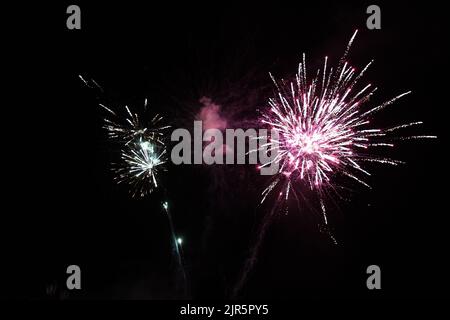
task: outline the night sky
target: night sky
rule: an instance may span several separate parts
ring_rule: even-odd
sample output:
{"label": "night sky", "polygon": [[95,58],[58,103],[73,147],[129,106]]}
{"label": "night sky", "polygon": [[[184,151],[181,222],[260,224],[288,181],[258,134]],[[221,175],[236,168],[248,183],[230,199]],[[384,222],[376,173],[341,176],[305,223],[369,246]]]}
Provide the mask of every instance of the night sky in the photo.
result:
{"label": "night sky", "polygon": [[[321,67],[325,55],[336,65],[355,29],[360,29],[349,56],[352,64],[361,68],[372,59],[376,60],[363,79],[379,87],[372,103],[381,102],[408,90],[414,92],[375,116],[374,123],[384,127],[422,119],[425,125],[406,132],[439,136],[437,140],[404,141],[387,153],[390,157],[407,162],[402,167],[371,166],[370,191],[350,182],[347,202],[339,200],[329,208],[329,223],[338,245],[318,228],[315,209],[290,203],[289,215],[278,214],[269,227],[257,261],[239,297],[253,299],[442,297],[448,294],[448,235],[446,131],[447,83],[443,75],[448,67],[447,33],[443,8],[401,3],[381,4],[382,30],[366,29],[366,8],[370,3],[351,4],[296,1],[285,2],[221,3],[166,2],[161,6],[148,1],[147,5],[127,2],[97,5],[81,1],[82,30],[66,30],[67,2],[40,7],[46,13],[39,26],[26,32],[28,37],[15,40],[23,55],[13,80],[19,139],[13,144],[19,154],[8,154],[7,158],[21,158],[15,166],[5,169],[21,173],[8,185],[15,195],[13,203],[2,210],[2,297],[26,299],[228,299],[246,258],[257,228],[273,203],[258,204],[269,177],[260,176],[253,165],[170,165],[163,179],[177,234],[183,238],[183,255],[189,280],[189,295],[182,295],[171,250],[169,227],[161,205],[166,197],[161,190],[144,199],[131,199],[126,187],[114,183],[111,162],[117,161],[117,146],[109,141],[102,127],[104,114],[98,106],[99,101],[118,109],[126,104],[137,108],[142,107],[144,99],[174,127],[192,128],[194,118],[202,106],[199,100],[207,96],[218,104],[231,126],[247,126],[258,117],[257,108],[264,108],[274,91],[268,72],[279,78],[292,78],[304,51],[311,71]],[[78,264],[82,271],[82,291],[65,290],[66,266]],[[366,267],[372,264],[380,265],[382,290],[369,291],[366,286]],[[86,88],[78,75],[94,79],[104,90]]]}

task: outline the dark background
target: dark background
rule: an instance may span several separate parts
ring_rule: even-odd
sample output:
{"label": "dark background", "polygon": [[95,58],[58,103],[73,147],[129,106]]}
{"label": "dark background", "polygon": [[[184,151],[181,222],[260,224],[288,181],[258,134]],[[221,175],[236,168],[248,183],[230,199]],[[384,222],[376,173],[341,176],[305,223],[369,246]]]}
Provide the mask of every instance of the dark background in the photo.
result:
{"label": "dark background", "polygon": [[[98,101],[117,108],[126,104],[139,108],[147,96],[152,108],[163,113],[174,127],[188,127],[201,106],[198,100],[205,95],[219,104],[230,123],[237,126],[257,117],[256,109],[263,107],[273,91],[268,72],[287,79],[294,74],[302,53],[306,53],[310,72],[321,66],[325,54],[336,64],[354,30],[360,30],[350,54],[353,65],[361,67],[373,58],[375,62],[364,79],[380,87],[372,103],[381,102],[407,90],[414,91],[378,115],[373,122],[384,127],[421,119],[426,124],[414,132],[440,136],[436,141],[405,141],[388,155],[407,162],[403,167],[372,167],[371,192],[353,184],[351,199],[330,207],[329,220],[338,245],[334,245],[327,235],[320,232],[311,209],[292,206],[288,215],[278,214],[268,231],[257,262],[239,297],[274,299],[324,297],[380,298],[387,297],[448,297],[448,234],[446,133],[444,127],[447,105],[447,30],[443,5],[382,4],[382,29],[372,31],[365,28],[367,3],[329,3],[300,1],[263,3],[198,2],[157,4],[148,0],[147,5],[128,2],[96,4],[78,1],[82,14],[82,30],[66,30],[66,3],[42,6],[30,12],[32,27],[20,29],[25,34],[12,40],[18,54],[5,62],[17,70],[10,80],[14,93],[15,129],[5,136],[19,153],[6,156],[13,164],[5,169],[15,175],[7,188],[14,191],[2,214],[2,297],[33,299],[86,299],[133,298],[167,299],[182,298],[174,272],[167,221],[160,207],[165,196],[158,192],[144,200],[132,200],[125,188],[113,183],[109,163],[116,158],[117,147],[106,140]],[[268,181],[249,166],[171,166],[164,180],[178,235],[184,239],[183,252],[190,283],[189,298],[228,299],[244,262],[257,227],[270,205],[258,206],[260,194]],[[66,266],[78,264],[82,271],[82,291],[70,292],[65,291]],[[366,267],[372,264],[380,265],[382,272],[382,291],[369,291],[366,287]],[[104,91],[86,88],[77,75],[97,81]],[[19,29],[20,22],[10,24],[11,30]]]}

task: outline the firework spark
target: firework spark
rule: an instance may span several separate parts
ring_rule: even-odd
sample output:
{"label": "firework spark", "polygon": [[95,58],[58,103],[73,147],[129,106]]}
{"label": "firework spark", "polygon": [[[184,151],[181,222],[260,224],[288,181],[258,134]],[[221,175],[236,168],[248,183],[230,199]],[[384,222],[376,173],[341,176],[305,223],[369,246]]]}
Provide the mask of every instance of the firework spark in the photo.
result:
{"label": "firework spark", "polygon": [[159,124],[163,122],[163,117],[157,114],[147,123],[140,119],[145,119],[147,108],[147,99],[145,99],[143,115],[139,116],[138,113],[133,113],[128,106],[125,106],[125,112],[123,116],[103,104],[99,104],[103,109],[107,111],[107,115],[104,119],[104,128],[107,132],[110,139],[122,144],[121,157],[121,162],[115,165],[114,170],[116,174],[115,180],[119,183],[125,183],[129,185],[131,193],[133,197],[143,197],[153,192],[158,186],[158,176],[161,171],[166,171],[167,155],[167,148],[165,144],[166,136],[166,130],[171,126],[163,126]]}
{"label": "firework spark", "polygon": [[343,56],[335,69],[328,67],[328,60],[325,56],[323,70],[318,70],[312,81],[308,81],[304,53],[294,82],[278,82],[270,75],[278,91],[277,96],[269,100],[270,108],[262,114],[262,122],[278,132],[279,136],[277,140],[270,138],[268,144],[269,150],[277,150],[277,155],[273,161],[279,164],[279,172],[263,193],[262,201],[281,184],[283,185],[281,193],[286,201],[297,183],[305,184],[319,195],[325,224],[327,223],[324,202],[322,195],[327,188],[336,189],[335,175],[342,175],[370,188],[363,176],[371,176],[363,164],[367,162],[376,162],[384,164],[399,165],[400,161],[374,155],[369,152],[370,147],[393,147],[395,140],[430,138],[437,138],[433,136],[394,136],[397,130],[422,124],[420,121],[399,125],[389,128],[374,128],[369,125],[372,116],[397,100],[411,92],[407,91],[377,106],[366,108],[367,102],[377,89],[368,84],[361,89],[355,90],[360,80],[373,61],[369,62],[359,73],[345,60],[357,32],[356,30],[348,44]]}
{"label": "firework spark", "polygon": [[[125,106],[126,111],[125,116],[120,116],[115,112],[103,104],[98,104],[108,112],[108,117],[104,117],[104,128],[108,133],[109,138],[116,141],[123,142],[127,144],[140,139],[143,137],[150,141],[154,141],[158,143],[163,144],[162,138],[166,129],[170,128],[170,126],[161,126],[159,125],[164,118],[158,114],[157,114],[152,118],[149,124],[143,122],[137,113],[132,113],[129,107]],[[147,98],[144,104],[144,113],[147,108]]]}
{"label": "firework spark", "polygon": [[142,197],[153,192],[158,186],[158,173],[165,170],[164,164],[167,162],[166,149],[163,144],[157,145],[151,140],[144,140],[141,136],[138,141],[129,143],[125,147],[121,153],[121,157],[122,163],[115,169],[116,175],[116,181],[119,183],[125,183],[129,184],[131,193],[134,197],[138,196]]}
{"label": "firework spark", "polygon": [[369,184],[360,176],[371,176],[363,163],[372,162],[393,165],[401,164],[403,162],[373,155],[369,150],[376,147],[393,147],[396,140],[424,139],[437,137],[427,135],[399,136],[395,135],[398,130],[423,124],[419,121],[403,124],[388,128],[374,128],[369,125],[372,116],[397,100],[410,93],[410,91],[400,94],[378,106],[366,108],[367,102],[377,89],[368,84],[361,89],[355,90],[360,80],[373,61],[369,62],[361,71],[357,72],[346,60],[349,50],[358,31],[354,32],[336,69],[328,67],[328,58],[325,57],[323,69],[317,71],[312,81],[308,81],[305,54],[293,82],[278,81],[270,74],[278,92],[276,97],[269,99],[269,107],[262,115],[262,122],[278,133],[278,138],[265,137],[269,143],[261,145],[259,150],[276,152],[274,159],[261,167],[268,166],[275,162],[279,164],[279,170],[262,193],[261,203],[265,201],[269,194],[275,193],[275,204],[271,210],[264,218],[258,229],[256,239],[233,292],[235,298],[243,286],[257,258],[259,249],[271,220],[277,211],[292,193],[298,201],[297,190],[305,186],[317,195],[323,222],[319,225],[322,232],[328,234],[333,242],[338,243],[328,227],[325,202],[327,190],[337,190],[336,175],[345,176],[358,183],[370,188]]}

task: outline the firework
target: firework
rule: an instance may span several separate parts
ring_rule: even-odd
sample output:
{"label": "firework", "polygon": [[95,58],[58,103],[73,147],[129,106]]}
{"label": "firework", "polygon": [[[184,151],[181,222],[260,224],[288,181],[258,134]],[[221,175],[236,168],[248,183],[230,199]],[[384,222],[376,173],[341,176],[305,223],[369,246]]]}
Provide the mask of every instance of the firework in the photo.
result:
{"label": "firework", "polygon": [[143,116],[139,116],[138,113],[133,113],[128,106],[125,106],[125,112],[123,116],[103,104],[99,104],[103,109],[107,111],[107,115],[104,119],[104,128],[107,132],[110,139],[121,144],[121,159],[120,163],[116,164],[113,169],[116,174],[115,180],[119,183],[125,183],[129,185],[131,193],[133,197],[143,197],[153,192],[158,186],[158,176],[160,172],[166,170],[167,156],[167,149],[165,143],[166,130],[171,126],[163,126],[159,124],[163,122],[163,117],[158,114],[152,117],[148,123],[145,122],[147,107],[147,99],[145,99]]}
{"label": "firework", "polygon": [[153,192],[158,186],[158,175],[161,171],[165,171],[165,165],[167,161],[165,145],[157,144],[152,140],[146,140],[141,136],[139,140],[127,143],[125,147],[121,152],[121,158],[122,162],[114,169],[117,175],[115,180],[119,183],[126,183],[130,186],[130,190],[133,196],[134,197],[138,196],[142,197]]}
{"label": "firework", "polygon": [[[140,119],[145,119],[145,114],[147,110],[147,98],[144,104],[144,113],[142,117],[136,113],[132,113],[129,107],[125,106],[126,114],[121,117],[115,112],[103,104],[99,105],[108,112],[108,116],[104,118],[104,127],[107,131],[109,138],[113,141],[119,142],[122,146],[121,155],[121,162],[113,167],[116,174],[115,180],[119,183],[124,183],[129,186],[129,190],[133,197],[144,197],[150,194],[159,187],[159,177],[160,173],[167,170],[166,165],[168,161],[166,141],[166,130],[171,126],[162,126],[159,124],[163,122],[163,117],[157,114],[147,124]],[[168,219],[173,248],[173,255],[177,262],[177,274],[183,284],[183,296],[188,295],[188,284],[181,251],[181,238],[177,238],[172,218],[167,200],[161,204]],[[168,191],[164,188],[166,199]]]}
{"label": "firework", "polygon": [[312,80],[308,82],[305,54],[299,65],[295,80],[291,82],[277,81],[270,75],[277,89],[277,96],[269,99],[269,107],[262,115],[262,122],[278,133],[278,138],[266,137],[268,142],[259,147],[264,151],[277,152],[272,161],[261,166],[268,166],[275,162],[279,164],[279,169],[262,193],[261,203],[265,201],[269,194],[275,193],[275,204],[264,218],[257,231],[257,235],[243,269],[233,290],[233,297],[237,297],[256,261],[264,236],[271,221],[275,214],[289,198],[292,193],[298,201],[297,190],[305,186],[317,195],[323,221],[320,225],[321,231],[329,235],[334,244],[338,243],[328,227],[325,201],[327,190],[337,190],[336,176],[344,176],[366,187],[370,187],[363,177],[371,175],[363,164],[370,162],[393,165],[401,164],[403,162],[384,157],[377,156],[369,152],[371,148],[394,147],[394,140],[403,140],[429,138],[436,138],[436,136],[417,135],[411,136],[397,136],[396,131],[423,123],[419,121],[403,124],[388,128],[374,128],[369,125],[373,115],[410,92],[403,93],[377,106],[367,107],[369,99],[377,89],[368,84],[355,91],[360,80],[373,61],[369,62],[361,71],[357,72],[346,60],[349,51],[357,32],[356,30],[349,42],[343,55],[335,69],[328,66],[328,60],[325,56],[323,70],[318,70]]}
{"label": "firework", "polygon": [[[155,142],[160,144],[164,144],[163,139],[166,129],[170,128],[170,126],[161,126],[160,124],[164,118],[161,115],[157,114],[150,120],[148,124],[144,121],[141,120],[142,116],[140,117],[137,113],[133,113],[128,106],[125,106],[125,115],[121,116],[108,107],[103,104],[99,104],[102,108],[108,112],[108,116],[104,118],[104,124],[103,128],[107,131],[109,138],[114,141],[123,142],[127,144],[134,142],[144,137],[146,140]],[[147,110],[147,98],[144,103],[144,116]]]}
{"label": "firework", "polygon": [[[306,185],[318,194],[325,224],[327,223],[323,196],[325,190],[337,188],[336,175],[345,176],[365,186],[371,188],[363,177],[371,175],[363,165],[368,162],[396,165],[403,163],[389,158],[376,156],[370,153],[370,148],[381,147],[393,147],[395,140],[430,138],[437,138],[433,136],[395,136],[396,131],[408,127],[420,125],[420,121],[404,124],[389,128],[375,128],[370,126],[370,121],[373,115],[402,97],[410,93],[410,91],[401,94],[377,106],[367,107],[369,99],[377,89],[370,84],[359,86],[359,81],[373,61],[369,62],[361,71],[357,72],[346,60],[349,50],[358,31],[354,32],[336,69],[327,66],[328,60],[325,56],[323,70],[318,70],[312,80],[308,81],[304,53],[294,82],[277,81],[270,75],[277,89],[277,96],[269,100],[269,109],[262,114],[262,122],[278,132],[280,138],[276,140],[269,137],[268,148],[272,151],[276,149],[277,154],[273,161],[278,163],[280,169],[262,195],[262,203],[268,195],[282,185],[280,193],[286,201],[297,184]],[[358,84],[360,89],[355,90]]]}

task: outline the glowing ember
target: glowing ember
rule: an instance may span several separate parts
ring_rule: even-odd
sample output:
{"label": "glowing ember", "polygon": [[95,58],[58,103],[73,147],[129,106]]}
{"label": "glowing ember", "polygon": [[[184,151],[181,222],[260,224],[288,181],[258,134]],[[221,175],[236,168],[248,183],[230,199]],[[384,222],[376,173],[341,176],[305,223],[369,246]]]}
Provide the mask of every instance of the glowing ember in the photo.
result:
{"label": "glowing ember", "polygon": [[[396,130],[423,123],[415,122],[401,125],[386,129],[369,127],[369,120],[374,114],[410,92],[403,93],[378,106],[366,108],[367,102],[376,89],[369,84],[358,90],[354,89],[372,61],[359,72],[346,62],[347,55],[357,31],[353,35],[336,69],[331,68],[327,69],[327,58],[325,58],[323,70],[318,70],[312,81],[308,81],[306,74],[305,54],[299,66],[295,81],[279,83],[271,76],[278,90],[277,96],[269,100],[270,107],[262,116],[262,122],[268,125],[279,133],[279,139],[275,140],[269,137],[270,150],[277,149],[278,153],[274,160],[280,164],[279,173],[264,191],[262,201],[281,182],[284,189],[279,193],[288,198],[293,183],[299,180],[309,185],[310,189],[319,191],[320,201],[323,205],[322,192],[327,186],[335,187],[334,174],[344,175],[368,187],[368,185],[358,174],[370,175],[363,167],[364,162],[375,162],[396,165],[402,162],[369,154],[368,149],[372,147],[392,147],[394,140],[429,138],[435,138],[435,136],[420,136],[396,137],[391,135]],[[324,214],[325,210],[322,204]]]}

